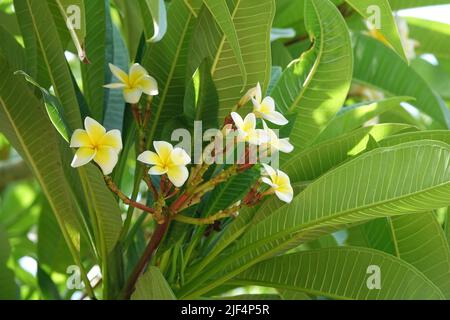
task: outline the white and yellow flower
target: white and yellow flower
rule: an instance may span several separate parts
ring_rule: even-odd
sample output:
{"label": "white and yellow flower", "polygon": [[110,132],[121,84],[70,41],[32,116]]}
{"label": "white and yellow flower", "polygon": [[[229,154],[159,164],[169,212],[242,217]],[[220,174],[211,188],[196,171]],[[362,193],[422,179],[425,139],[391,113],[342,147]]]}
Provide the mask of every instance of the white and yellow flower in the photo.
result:
{"label": "white and yellow flower", "polygon": [[132,65],[128,74],[113,64],[109,64],[110,69],[113,74],[120,82],[111,84],[105,85],[106,88],[113,89],[122,89],[125,101],[130,104],[134,104],[138,103],[143,93],[144,93],[150,96],[154,96],[158,95],[158,85],[156,80],[148,74],[148,72],[140,65],[136,63]]}
{"label": "white and yellow flower", "polygon": [[254,95],[251,99],[254,107],[253,113],[259,118],[261,118],[271,122],[277,125],[284,125],[288,124],[288,121],[280,112],[276,111],[274,98],[268,96],[263,99],[262,96],[262,92],[260,84],[258,83],[256,88],[250,91]]}
{"label": "white and yellow flower", "polygon": [[245,105],[250,101],[255,98],[258,94],[258,87],[259,85],[259,95],[261,95],[261,89],[259,83],[258,84],[258,86],[253,88],[249,89],[245,95],[241,98],[238,105],[241,107]]}
{"label": "white and yellow flower", "polygon": [[93,160],[93,161],[99,165],[105,175],[111,174],[118,161],[118,156],[123,147],[122,144],[121,132],[118,130],[112,130],[106,133],[106,129],[94,119],[87,117],[85,120],[85,130],[81,129],[76,129],[71,138],[70,148],[78,148],[71,165],[72,167],[77,168],[87,164]]}
{"label": "white and yellow flower", "polygon": [[234,112],[231,115],[231,116],[237,128],[238,134],[238,141],[243,142],[247,142],[254,145],[260,145],[267,142],[268,138],[267,134],[264,130],[260,129],[256,129],[256,118],[255,114],[251,113],[247,115],[244,120],[238,113]]}
{"label": "white and yellow flower", "polygon": [[269,178],[265,177],[262,178],[262,181],[270,186],[271,188],[267,193],[275,193],[278,198],[282,201],[288,203],[292,202],[293,197],[294,193],[290,182],[290,178],[282,171],[273,169],[270,165],[263,164],[265,170]]}
{"label": "white and yellow flower", "polygon": [[148,173],[151,175],[162,175],[166,174],[175,187],[182,187],[189,177],[189,172],[186,166],[191,163],[191,159],[184,149],[179,148],[175,148],[169,143],[162,141],[157,141],[153,143],[156,153],[151,151],[146,151],[138,156],[138,161],[152,166]]}
{"label": "white and yellow flower", "polygon": [[289,138],[285,138],[281,139],[279,137],[275,132],[274,130],[270,129],[267,125],[265,121],[263,121],[263,123],[264,129],[267,134],[269,138],[268,142],[262,145],[262,147],[272,151],[272,152],[279,151],[283,152],[284,153],[290,153],[294,150],[294,146],[289,142]]}

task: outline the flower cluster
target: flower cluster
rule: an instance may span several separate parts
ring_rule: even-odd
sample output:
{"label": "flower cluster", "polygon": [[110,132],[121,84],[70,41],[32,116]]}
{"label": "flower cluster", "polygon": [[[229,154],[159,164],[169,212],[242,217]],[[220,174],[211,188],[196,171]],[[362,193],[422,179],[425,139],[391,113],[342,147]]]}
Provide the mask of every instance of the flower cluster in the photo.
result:
{"label": "flower cluster", "polygon": [[[188,184],[185,191],[170,206],[169,211],[175,214],[200,201],[205,194],[234,175],[253,167],[254,164],[234,165],[206,181],[202,180],[210,165],[203,163],[188,169],[192,162],[191,158],[184,149],[176,147],[165,141],[153,141],[154,151],[145,150],[145,128],[148,123],[150,111],[146,109],[143,117],[139,103],[143,94],[153,96],[158,94],[158,84],[140,64],[133,64],[128,73],[110,64],[111,73],[120,81],[104,86],[110,89],[119,89],[123,91],[125,101],[131,105],[135,119],[140,130],[142,140],[138,141],[141,150],[137,158],[138,162],[149,167],[148,174],[143,178],[153,192],[156,208],[149,208],[130,199],[122,193],[109,177],[118,162],[120,152],[123,148],[120,130],[107,131],[100,123],[89,117],[85,118],[84,129],[77,129],[71,137],[70,147],[77,149],[71,167],[78,168],[93,161],[100,167],[111,190],[117,194],[125,203],[153,214],[158,219],[163,220],[163,209],[167,200],[177,194],[184,185]],[[222,131],[227,131],[231,128],[235,128],[236,142],[257,146],[261,149],[289,153],[294,149],[287,138],[281,140],[267,122],[280,126],[286,125],[289,121],[276,109],[274,99],[270,97],[263,98],[260,83],[255,87],[248,91],[240,101],[235,111],[231,113],[229,122]],[[267,164],[263,164],[264,174],[240,204],[200,221],[211,223],[216,219],[235,215],[242,205],[254,205],[265,196],[274,194],[281,200],[288,203],[293,200],[293,190],[289,178],[284,172],[275,169]],[[253,111],[243,118],[238,112],[239,108],[250,102],[253,104]],[[161,176],[159,191],[148,176]],[[191,218],[180,216],[176,218],[187,223],[193,222]],[[261,188],[261,182],[269,187]]]}
{"label": "flower cluster", "polygon": [[[280,126],[288,124],[288,121],[280,112],[276,111],[274,99],[269,96],[262,99],[262,90],[259,82],[256,87],[249,90],[245,96],[239,102],[240,107],[251,101],[253,105],[253,112],[248,114],[244,120],[238,113],[233,112],[231,116],[238,130],[238,139],[253,144],[258,145],[265,149],[287,153],[292,152],[294,148],[288,138],[280,139],[274,130],[270,129],[265,120]],[[265,172],[269,177],[262,178],[262,181],[272,188],[265,194],[275,193],[279,199],[290,204],[293,198],[293,189],[291,185],[289,177],[285,173],[280,170],[276,170],[267,164],[263,164]],[[256,129],[256,118],[262,119],[263,129]]]}

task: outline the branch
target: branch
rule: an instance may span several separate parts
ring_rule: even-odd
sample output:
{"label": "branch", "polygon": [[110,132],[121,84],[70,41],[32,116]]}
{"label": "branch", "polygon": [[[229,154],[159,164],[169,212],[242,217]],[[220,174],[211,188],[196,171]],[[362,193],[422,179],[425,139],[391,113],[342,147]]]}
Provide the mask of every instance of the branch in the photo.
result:
{"label": "branch", "polygon": [[211,225],[220,220],[223,219],[231,217],[235,217],[237,213],[241,208],[242,210],[242,205],[238,205],[230,208],[226,210],[221,211],[216,214],[203,218],[198,218],[188,217],[181,214],[176,215],[172,219],[176,221],[188,224],[199,225]]}
{"label": "branch", "polygon": [[129,300],[135,288],[135,286],[139,278],[144,271],[148,263],[164,237],[169,225],[170,221],[169,219],[166,219],[164,223],[157,226],[148,245],[128,280],[123,292],[123,299]]}
{"label": "branch", "polygon": [[114,193],[122,200],[124,204],[129,205],[135,208],[139,209],[148,213],[153,214],[156,212],[154,208],[150,208],[144,205],[129,198],[124,194],[120,191],[120,189],[116,186],[111,177],[107,176],[104,177],[106,183],[110,190]]}

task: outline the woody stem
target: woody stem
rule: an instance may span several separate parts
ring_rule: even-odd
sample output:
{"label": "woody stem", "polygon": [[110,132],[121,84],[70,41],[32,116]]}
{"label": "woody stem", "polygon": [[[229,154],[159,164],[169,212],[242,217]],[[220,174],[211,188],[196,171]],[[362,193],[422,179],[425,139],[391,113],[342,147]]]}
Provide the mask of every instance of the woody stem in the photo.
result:
{"label": "woody stem", "polygon": [[230,208],[230,209],[227,210],[218,212],[218,213],[205,218],[195,218],[189,217],[179,214],[173,217],[173,220],[184,223],[188,224],[199,225],[211,225],[213,224],[217,221],[223,219],[234,216],[242,207],[241,205]]}
{"label": "woody stem", "polygon": [[116,186],[111,177],[107,176],[104,177],[105,181],[109,189],[114,193],[121,199],[123,203],[130,206],[141,210],[146,212],[150,214],[154,214],[155,210],[144,205],[131,199],[121,192],[119,188]]}

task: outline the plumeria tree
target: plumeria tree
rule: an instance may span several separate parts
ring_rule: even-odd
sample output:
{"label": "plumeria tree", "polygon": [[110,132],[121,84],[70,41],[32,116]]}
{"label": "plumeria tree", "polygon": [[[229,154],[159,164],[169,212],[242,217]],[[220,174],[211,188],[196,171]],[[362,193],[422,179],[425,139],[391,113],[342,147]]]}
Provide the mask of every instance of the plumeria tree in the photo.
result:
{"label": "plumeria tree", "polygon": [[245,298],[300,299],[445,299],[450,297],[450,232],[447,208],[450,204],[450,128],[448,52],[441,44],[449,41],[450,25],[418,19],[397,17],[397,10],[429,4],[444,4],[448,1],[354,0],[118,0],[96,1],[74,0],[4,0],[0,6],[0,267],[0,299],[196,299]]}

